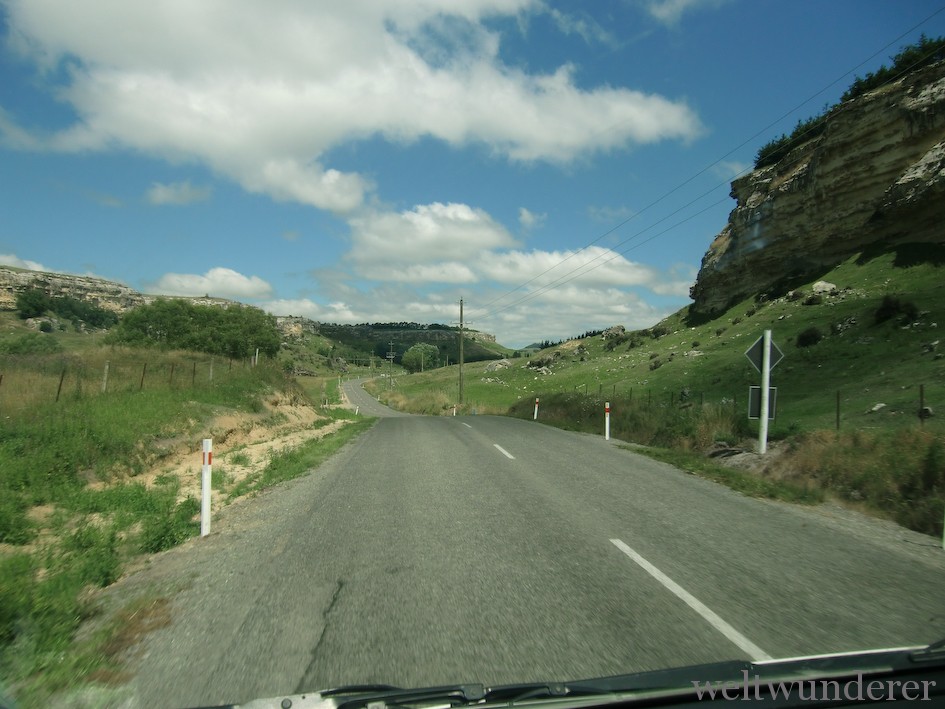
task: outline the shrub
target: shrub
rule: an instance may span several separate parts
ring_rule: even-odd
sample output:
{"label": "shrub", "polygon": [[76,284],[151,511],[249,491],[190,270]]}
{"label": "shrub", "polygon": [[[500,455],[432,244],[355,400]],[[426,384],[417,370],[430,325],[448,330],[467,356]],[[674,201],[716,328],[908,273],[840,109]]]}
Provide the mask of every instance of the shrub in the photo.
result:
{"label": "shrub", "polygon": [[200,511],[200,502],[195,498],[189,497],[176,505],[170,513],[152,515],[145,520],[142,531],[140,543],[143,552],[159,552],[174,547],[199,532],[199,522],[194,522],[192,518]]}
{"label": "shrub", "polygon": [[916,320],[918,316],[918,309],[916,305],[909,301],[900,301],[896,296],[885,295],[880,305],[874,313],[875,324],[880,324],[893,318],[898,318],[900,322],[912,322]]}
{"label": "shrub", "polygon": [[824,336],[820,329],[815,326],[812,326],[799,333],[796,339],[796,347],[807,347],[815,345],[821,341]]}
{"label": "shrub", "polygon": [[36,332],[30,332],[19,336],[13,337],[0,341],[0,354],[20,355],[51,354],[61,352],[63,348],[59,341],[54,338],[46,337]]}

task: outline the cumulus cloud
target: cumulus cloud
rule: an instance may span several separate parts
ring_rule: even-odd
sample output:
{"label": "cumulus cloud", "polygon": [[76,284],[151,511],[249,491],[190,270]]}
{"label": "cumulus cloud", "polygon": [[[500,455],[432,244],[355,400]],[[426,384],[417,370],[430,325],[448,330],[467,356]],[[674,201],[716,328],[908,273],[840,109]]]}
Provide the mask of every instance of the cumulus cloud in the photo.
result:
{"label": "cumulus cloud", "polygon": [[0,265],[9,266],[34,271],[41,271],[45,272],[50,271],[46,267],[39,263],[31,260],[25,260],[20,258],[14,254],[0,254]]}
{"label": "cumulus cloud", "polygon": [[266,281],[256,276],[246,276],[228,268],[217,267],[209,269],[204,275],[169,273],[164,275],[148,288],[155,293],[165,295],[194,296],[208,295],[221,298],[240,299],[256,299],[272,296],[272,287]]}
{"label": "cumulus cloud", "polygon": [[571,282],[585,284],[631,286],[647,285],[656,281],[656,273],[648,267],[630,261],[618,253],[602,247],[591,246],[579,251],[548,251],[536,250],[529,252],[515,251],[487,254],[476,263],[478,272],[490,280],[509,285],[527,283],[535,287],[556,286]]}
{"label": "cumulus cloud", "polygon": [[146,194],[147,201],[153,205],[186,205],[209,200],[212,193],[212,188],[208,186],[196,186],[187,181],[165,184],[154,182]]}
{"label": "cumulus cloud", "polygon": [[380,280],[469,282],[475,279],[467,263],[483,252],[517,245],[505,228],[484,211],[464,204],[436,202],[428,205],[417,205],[413,209],[400,212],[372,212],[350,219],[352,248],[348,256],[360,276]]}
{"label": "cumulus cloud", "polygon": [[[290,0],[262,4],[252,0],[231,0],[223,4],[131,3],[106,0],[64,5],[56,0],[8,0],[9,41],[25,56],[50,70],[48,77],[67,76],[65,85],[51,88],[76,112],[77,122],[49,136],[34,136],[0,112],[0,133],[5,144],[25,149],[80,151],[128,148],[174,161],[198,161],[254,192],[346,215],[363,206],[374,185],[361,174],[339,170],[326,162],[329,151],[345,143],[378,136],[397,142],[430,137],[458,147],[481,145],[510,160],[566,162],[598,152],[664,140],[688,140],[701,133],[700,121],[684,102],[619,86],[579,87],[568,64],[548,73],[531,73],[502,63],[499,34],[485,20],[547,12],[541,0],[442,0],[377,2],[369,0],[314,5]],[[584,21],[554,16],[560,28],[590,36],[601,32]]]}

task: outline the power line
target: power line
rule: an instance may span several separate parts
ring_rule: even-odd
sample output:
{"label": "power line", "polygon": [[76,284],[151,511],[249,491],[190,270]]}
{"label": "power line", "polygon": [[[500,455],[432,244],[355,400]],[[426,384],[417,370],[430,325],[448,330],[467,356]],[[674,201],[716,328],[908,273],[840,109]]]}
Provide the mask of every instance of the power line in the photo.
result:
{"label": "power line", "polygon": [[[480,319],[486,319],[520,304],[602,266],[620,255],[651,241],[724,201],[719,201],[651,237],[630,249],[620,252],[591,268],[585,263],[567,272],[553,282],[510,303],[489,312],[489,307],[533,283],[610,235],[692,182],[794,113],[907,36],[945,10],[945,4],[924,19],[889,42],[881,48],[849,70],[845,72],[790,110],[783,114],[732,149],[638,211],[609,229],[593,240],[530,279],[482,305],[482,314],[476,315]],[[637,237],[692,205],[721,186],[728,184],[726,180],[642,230],[618,243],[618,247]],[[922,58],[892,77],[886,83],[893,82],[922,62]],[[813,128],[809,128],[795,138],[798,145]],[[751,170],[743,170],[734,179],[746,174]],[[570,279],[566,277],[578,271],[582,271]],[[599,260],[605,254],[601,254],[589,263]]]}

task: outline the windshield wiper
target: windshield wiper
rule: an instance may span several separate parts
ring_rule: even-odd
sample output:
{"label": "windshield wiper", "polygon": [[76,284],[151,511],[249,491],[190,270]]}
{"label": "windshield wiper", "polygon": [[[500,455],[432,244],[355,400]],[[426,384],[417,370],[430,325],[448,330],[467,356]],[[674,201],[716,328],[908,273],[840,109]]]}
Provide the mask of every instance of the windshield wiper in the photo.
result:
{"label": "windshield wiper", "polygon": [[331,697],[335,699],[337,709],[357,709],[374,705],[397,706],[427,703],[446,703],[452,706],[464,706],[482,701],[486,695],[486,688],[480,684],[460,684],[454,685],[410,689],[381,685],[359,685],[342,687],[320,692],[323,698]]}

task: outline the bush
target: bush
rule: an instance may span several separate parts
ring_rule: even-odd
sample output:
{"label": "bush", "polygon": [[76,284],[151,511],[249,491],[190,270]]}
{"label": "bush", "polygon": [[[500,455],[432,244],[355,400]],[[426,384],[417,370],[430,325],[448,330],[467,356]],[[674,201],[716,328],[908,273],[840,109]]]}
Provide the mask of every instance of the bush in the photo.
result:
{"label": "bush", "polygon": [[896,296],[886,295],[880,305],[874,313],[875,324],[880,324],[896,317],[901,322],[906,323],[915,321],[918,317],[919,312],[917,306],[913,303],[909,301],[900,301]]}
{"label": "bush", "polygon": [[52,354],[62,352],[62,346],[56,339],[47,337],[35,332],[25,333],[25,334],[0,341],[0,354],[21,355]]}
{"label": "bush", "polygon": [[796,339],[796,347],[807,347],[815,345],[821,341],[824,336],[820,329],[815,326],[812,326],[799,333]]}
{"label": "bush", "polygon": [[108,340],[111,344],[126,344],[134,346],[155,346],[164,348],[189,350],[238,359],[252,356],[257,348],[266,356],[275,356],[279,351],[281,338],[274,318],[257,308],[246,306],[233,306],[226,308],[196,305],[184,300],[171,300],[159,299],[153,303],[140,306],[127,313],[109,335]]}
{"label": "bush", "polygon": [[117,534],[114,528],[106,530],[87,523],[80,527],[67,539],[64,548],[75,554],[80,576],[83,582],[102,587],[108,586],[119,577],[120,563],[117,545]]}
{"label": "bush", "polygon": [[179,544],[199,532],[199,522],[194,522],[192,518],[200,511],[200,502],[195,498],[189,497],[175,506],[170,513],[152,515],[145,520],[142,531],[140,542],[142,551],[154,553],[169,549]]}

